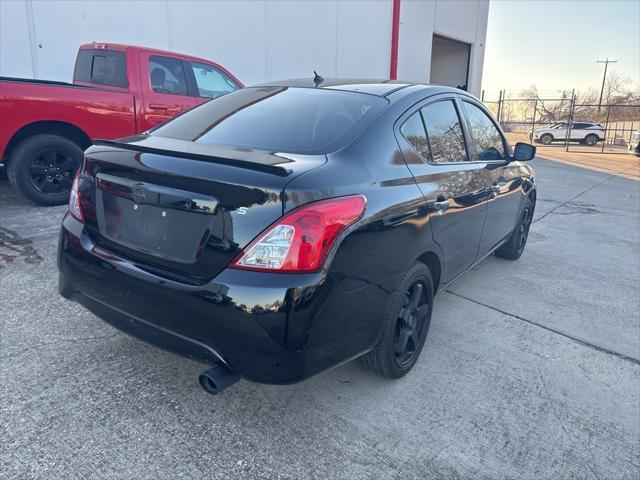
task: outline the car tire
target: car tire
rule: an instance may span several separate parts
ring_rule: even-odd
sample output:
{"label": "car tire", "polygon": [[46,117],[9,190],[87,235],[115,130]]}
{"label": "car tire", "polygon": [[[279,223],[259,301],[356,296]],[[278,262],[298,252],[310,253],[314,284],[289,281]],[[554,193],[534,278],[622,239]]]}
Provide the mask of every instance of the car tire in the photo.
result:
{"label": "car tire", "polygon": [[14,150],[7,165],[7,174],[10,182],[17,191],[26,198],[40,205],[47,206],[63,204],[67,202],[74,177],[82,161],[83,151],[76,143],[64,137],[51,134],[38,134],[30,137],[22,141]]}
{"label": "car tire", "polygon": [[552,135],[547,133],[544,134],[540,136],[540,143],[542,143],[544,145],[550,145],[553,141],[554,139]]}
{"label": "car tire", "polygon": [[507,241],[495,251],[495,256],[506,259],[513,260],[519,259],[524,251],[528,238],[530,228],[532,221],[535,208],[535,197],[529,195],[526,200],[516,226]]}
{"label": "car tire", "polygon": [[590,146],[594,146],[598,143],[599,139],[598,135],[594,134],[590,134],[585,137],[584,142],[586,145]]}
{"label": "car tire", "polygon": [[388,378],[397,379],[407,374],[415,364],[419,357],[427,336],[430,324],[433,304],[434,292],[433,280],[429,269],[422,263],[418,262],[409,269],[398,287],[390,296],[385,314],[384,329],[382,335],[374,349],[360,358],[360,362],[364,367],[378,375]]}

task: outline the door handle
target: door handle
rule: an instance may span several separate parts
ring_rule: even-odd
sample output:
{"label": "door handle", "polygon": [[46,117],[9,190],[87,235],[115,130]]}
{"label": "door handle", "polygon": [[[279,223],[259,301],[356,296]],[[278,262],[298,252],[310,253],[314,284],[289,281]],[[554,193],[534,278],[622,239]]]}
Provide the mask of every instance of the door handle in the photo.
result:
{"label": "door handle", "polygon": [[148,107],[149,109],[158,110],[162,110],[166,111],[167,109],[167,107],[160,104],[149,104]]}
{"label": "door handle", "polygon": [[439,215],[443,215],[449,207],[449,201],[447,200],[440,200],[442,201],[437,201],[432,203],[431,206],[431,210]]}

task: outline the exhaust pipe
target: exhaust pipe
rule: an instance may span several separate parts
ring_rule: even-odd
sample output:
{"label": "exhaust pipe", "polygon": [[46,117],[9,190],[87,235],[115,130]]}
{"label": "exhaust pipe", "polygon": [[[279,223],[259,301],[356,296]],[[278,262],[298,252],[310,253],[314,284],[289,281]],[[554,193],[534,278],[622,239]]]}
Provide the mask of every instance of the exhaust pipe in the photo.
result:
{"label": "exhaust pipe", "polygon": [[206,392],[212,395],[218,394],[240,380],[240,376],[224,363],[218,362],[212,367],[199,375],[199,383]]}

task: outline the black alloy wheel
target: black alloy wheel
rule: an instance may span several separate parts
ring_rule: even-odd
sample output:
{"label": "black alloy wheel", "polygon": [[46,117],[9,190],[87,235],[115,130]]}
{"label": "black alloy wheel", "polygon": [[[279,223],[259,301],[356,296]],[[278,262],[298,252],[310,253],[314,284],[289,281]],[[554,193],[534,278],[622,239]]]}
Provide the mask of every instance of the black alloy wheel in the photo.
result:
{"label": "black alloy wheel", "polygon": [[413,367],[417,361],[424,346],[428,334],[432,312],[433,301],[435,290],[430,270],[426,265],[420,262],[416,262],[407,271],[404,277],[395,290],[389,297],[385,314],[381,318],[383,322],[381,335],[377,344],[371,351],[360,357],[361,364],[366,368],[383,377],[397,379],[407,374]]}
{"label": "black alloy wheel", "polygon": [[522,212],[514,229],[508,240],[494,252],[497,257],[513,260],[517,260],[522,254],[526,246],[535,208],[535,195],[531,194],[526,199]]}
{"label": "black alloy wheel", "polygon": [[394,345],[394,351],[396,364],[401,368],[406,366],[412,361],[414,356],[419,349],[426,327],[428,327],[430,307],[429,300],[425,294],[426,288],[421,280],[416,280],[407,291],[405,295],[403,304],[399,310],[395,328]]}
{"label": "black alloy wheel", "polygon": [[26,198],[40,205],[59,205],[67,202],[75,175],[82,162],[83,156],[83,149],[71,140],[62,136],[51,134],[38,134],[27,138],[18,144],[10,155],[7,170],[8,177],[13,187]]}
{"label": "black alloy wheel", "polygon": [[50,147],[43,150],[31,159],[28,166],[29,173],[29,177],[34,188],[38,191],[46,195],[69,194],[72,185],[74,176],[78,166],[77,162],[63,151]]}
{"label": "black alloy wheel", "polygon": [[533,214],[533,210],[531,202],[527,200],[524,210],[523,210],[517,233],[517,240],[516,247],[519,253],[522,253],[526,245],[532,220]]}

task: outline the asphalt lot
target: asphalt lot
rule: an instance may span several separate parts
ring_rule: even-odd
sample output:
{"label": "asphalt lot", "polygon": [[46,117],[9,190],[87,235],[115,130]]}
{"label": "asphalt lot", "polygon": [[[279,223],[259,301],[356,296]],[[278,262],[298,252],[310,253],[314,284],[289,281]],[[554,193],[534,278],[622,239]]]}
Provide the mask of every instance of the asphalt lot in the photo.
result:
{"label": "asphalt lot", "polygon": [[203,366],[151,347],[114,330],[78,306],[58,297],[55,258],[58,226],[65,207],[42,209],[19,199],[4,181],[0,183],[0,443],[0,477],[64,479],[225,478],[387,478],[638,479],[640,468],[640,181],[539,159],[532,163],[538,174],[539,200],[527,250],[517,263],[491,257],[437,297],[431,330],[419,363],[409,375],[396,383],[378,379],[353,362],[291,387],[275,387],[241,382],[217,397],[206,396],[196,381]]}

